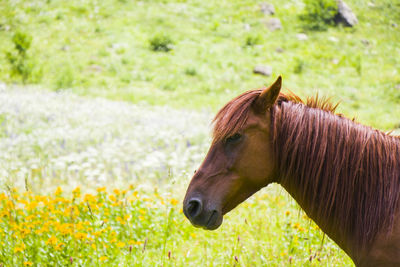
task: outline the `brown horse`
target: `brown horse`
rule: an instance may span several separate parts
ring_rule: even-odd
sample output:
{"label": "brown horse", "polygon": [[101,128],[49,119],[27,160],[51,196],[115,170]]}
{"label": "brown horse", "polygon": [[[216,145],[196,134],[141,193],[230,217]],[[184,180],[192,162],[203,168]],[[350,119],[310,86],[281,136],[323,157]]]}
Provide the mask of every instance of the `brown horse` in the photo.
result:
{"label": "brown horse", "polygon": [[327,101],[316,98],[309,98],[304,104],[298,96],[281,94],[281,76],[268,88],[249,91],[233,99],[220,110],[214,120],[213,141],[206,157],[190,183],[183,204],[183,212],[193,225],[211,230],[218,228],[221,224],[224,215],[260,189],[274,182],[282,185],[299,204],[309,217],[350,256],[357,266],[400,266],[400,138],[396,137],[357,123],[334,113],[336,106]]}

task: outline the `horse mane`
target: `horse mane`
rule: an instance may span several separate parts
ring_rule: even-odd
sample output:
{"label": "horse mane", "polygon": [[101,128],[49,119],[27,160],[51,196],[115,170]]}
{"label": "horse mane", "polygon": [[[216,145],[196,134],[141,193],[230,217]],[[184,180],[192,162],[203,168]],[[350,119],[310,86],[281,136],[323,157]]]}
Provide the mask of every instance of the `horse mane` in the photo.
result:
{"label": "horse mane", "polygon": [[314,107],[288,101],[275,107],[272,114],[273,118],[274,154],[279,165],[280,183],[286,188],[291,188],[297,191],[297,199],[312,211],[312,216],[321,220],[326,226],[339,234],[342,240],[349,236],[353,246],[359,248],[368,246],[382,229],[389,228],[388,234],[392,226],[400,195],[400,139],[354,121]]}
{"label": "horse mane", "polygon": [[[353,246],[364,247],[370,243],[383,228],[392,226],[400,194],[400,138],[382,132],[363,125],[335,113],[337,106],[328,99],[315,96],[304,101],[299,97],[292,93],[285,94],[281,93],[276,103],[271,109],[273,144],[277,164],[276,168],[280,175],[279,183],[286,187],[291,187],[298,192],[297,198],[299,203],[303,203],[313,211],[313,218],[322,218],[328,228],[337,230],[343,238],[347,235],[354,242]],[[252,104],[263,90],[259,89],[245,92],[229,102],[218,112],[213,121],[214,125],[213,133],[214,143],[234,134],[242,128],[250,115]]]}

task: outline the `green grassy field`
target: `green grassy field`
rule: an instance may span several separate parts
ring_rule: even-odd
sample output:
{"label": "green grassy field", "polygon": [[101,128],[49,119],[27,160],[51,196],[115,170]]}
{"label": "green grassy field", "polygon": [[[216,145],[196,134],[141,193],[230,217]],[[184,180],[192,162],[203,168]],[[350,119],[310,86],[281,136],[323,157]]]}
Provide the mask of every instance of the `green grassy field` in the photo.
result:
{"label": "green grassy field", "polygon": [[[360,23],[354,28],[330,27],[325,31],[306,31],[299,17],[304,11],[303,1],[268,1],[274,4],[276,12],[272,17],[260,12],[260,1],[131,1],[127,0],[79,1],[17,1],[3,0],[0,5],[0,152],[0,265],[9,266],[66,266],[132,266],[304,266],[351,266],[351,260],[308,219],[284,190],[275,185],[264,189],[226,216],[224,224],[217,231],[209,232],[193,228],[181,212],[181,202],[190,177],[204,156],[210,141],[209,124],[213,114],[228,100],[241,92],[269,84],[278,75],[283,75],[283,86],[303,97],[320,93],[341,102],[339,111],[365,124],[385,130],[400,129],[400,2],[385,0],[365,2],[357,0],[346,1],[357,15]],[[262,64],[273,67],[272,78],[253,74],[253,67]],[[271,17],[280,18],[283,29],[271,32],[265,24]],[[16,32],[24,41],[32,39],[29,48],[19,53],[15,43]],[[151,46],[164,40],[168,46],[158,46],[171,51],[153,51]],[[297,33],[306,33],[309,39],[301,41],[297,38]]]}
{"label": "green grassy field", "polygon": [[[332,27],[323,32],[306,32],[309,40],[299,41],[295,35],[304,31],[299,16],[304,11],[302,1],[269,1],[275,5],[276,12],[274,16],[281,20],[284,29],[272,32],[264,25],[270,17],[260,12],[259,1],[188,1],[74,1],[5,1],[0,6],[0,79],[6,82],[19,81],[11,76],[4,52],[13,50],[12,35],[18,31],[28,33],[33,39],[28,52],[34,65],[31,76],[27,82],[34,82],[55,90],[70,88],[78,94],[97,95],[134,102],[144,101],[154,104],[165,104],[176,107],[209,108],[215,109],[239,92],[268,84],[272,80],[252,73],[253,67],[258,64],[266,64],[273,67],[273,76],[283,74],[285,87],[303,96],[311,95],[318,91],[342,102],[341,111],[350,116],[355,116],[363,122],[385,129],[392,129],[399,126],[400,78],[399,48],[400,38],[399,29],[400,5],[397,1],[383,0],[369,2],[353,0],[347,2],[358,16],[359,24],[354,28]],[[156,36],[166,36],[174,43],[171,52],[153,52],[150,48],[150,41]],[[277,47],[283,49],[282,53],[276,52]]]}

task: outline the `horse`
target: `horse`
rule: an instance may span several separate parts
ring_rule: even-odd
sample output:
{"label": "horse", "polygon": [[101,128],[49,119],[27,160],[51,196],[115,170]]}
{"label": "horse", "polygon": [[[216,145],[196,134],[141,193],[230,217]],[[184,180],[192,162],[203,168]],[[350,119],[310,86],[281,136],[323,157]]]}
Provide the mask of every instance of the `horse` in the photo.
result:
{"label": "horse", "polygon": [[345,251],[357,266],[400,266],[400,137],[365,126],[334,112],[338,106],[328,100],[317,96],[308,98],[304,101],[293,93],[281,93],[282,78],[280,76],[271,86],[248,91],[229,101],[216,115],[213,121],[213,139],[208,152],[201,165],[192,178],[183,201],[183,212],[194,226],[212,230],[217,229],[222,223],[224,215],[262,188],[272,183],[278,183],[291,195],[310,218],[341,248]]}

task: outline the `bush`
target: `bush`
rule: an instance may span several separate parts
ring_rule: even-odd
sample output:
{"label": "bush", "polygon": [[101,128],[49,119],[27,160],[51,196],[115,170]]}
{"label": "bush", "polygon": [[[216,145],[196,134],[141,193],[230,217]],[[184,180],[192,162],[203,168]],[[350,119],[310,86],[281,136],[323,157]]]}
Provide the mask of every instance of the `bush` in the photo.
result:
{"label": "bush", "polygon": [[33,80],[40,77],[41,73],[40,71],[34,71],[34,66],[35,66],[34,62],[28,55],[28,51],[31,45],[32,40],[31,36],[25,33],[21,32],[17,32],[12,36],[12,41],[14,45],[15,50],[6,52],[6,57],[11,66],[11,76],[20,76],[24,83],[29,79]]}
{"label": "bush", "polygon": [[171,38],[167,35],[163,34],[156,34],[150,41],[150,46],[151,50],[156,51],[168,52],[169,51],[173,49],[173,42]]}
{"label": "bush", "polygon": [[304,13],[299,17],[304,23],[303,27],[307,30],[312,30],[321,31],[326,30],[329,26],[334,24],[334,18],[337,13],[337,5],[335,0],[304,0],[305,8]]}
{"label": "bush", "polygon": [[262,43],[262,37],[259,35],[248,35],[246,38],[245,42],[245,46],[252,46],[257,45],[261,43]]}

